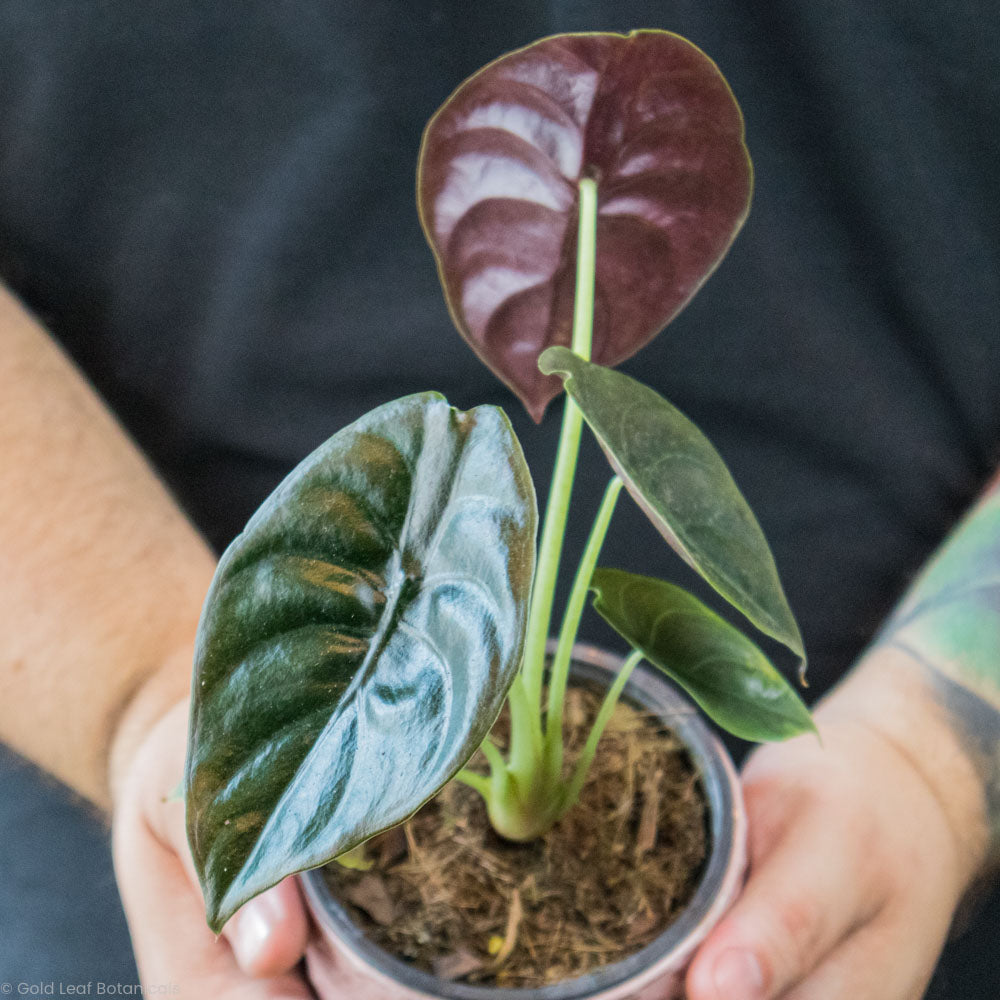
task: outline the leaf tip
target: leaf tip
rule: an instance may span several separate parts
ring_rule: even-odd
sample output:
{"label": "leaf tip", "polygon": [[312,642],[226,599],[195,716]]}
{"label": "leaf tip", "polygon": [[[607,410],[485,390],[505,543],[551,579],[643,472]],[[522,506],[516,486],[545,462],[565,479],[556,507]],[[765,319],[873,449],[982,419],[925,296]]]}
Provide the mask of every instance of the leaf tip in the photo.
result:
{"label": "leaf tip", "polygon": [[534,402],[522,397],[522,401],[531,419],[537,424],[541,424],[548,407],[549,399],[539,402]]}
{"label": "leaf tip", "polygon": [[798,708],[794,722],[796,727],[795,731],[790,733],[786,738],[791,738],[799,736],[806,736],[812,734],[817,738],[822,746],[822,739],[809,708],[802,699],[793,695]]}
{"label": "leaf tip", "polygon": [[568,347],[557,345],[545,349],[539,356],[537,364],[540,371],[547,376],[555,375],[564,379],[571,374],[572,366],[572,360],[576,357]]}
{"label": "leaf tip", "polygon": [[206,922],[210,930],[217,936],[221,935],[229,916],[220,912],[217,908],[206,905]]}

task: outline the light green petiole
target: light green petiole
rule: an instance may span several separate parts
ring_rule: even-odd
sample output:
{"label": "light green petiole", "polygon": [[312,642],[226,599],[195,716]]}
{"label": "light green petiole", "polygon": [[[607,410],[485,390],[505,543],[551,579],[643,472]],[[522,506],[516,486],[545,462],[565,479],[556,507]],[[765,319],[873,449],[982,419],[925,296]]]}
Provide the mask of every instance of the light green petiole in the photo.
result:
{"label": "light green petiole", "polygon": [[591,354],[593,326],[593,312],[596,270],[596,231],[598,200],[596,181],[591,178],[583,178],[579,183],[579,210],[577,263],[574,308],[574,320],[571,345],[573,352],[589,362]]}
{"label": "light green petiole", "polygon": [[[542,531],[526,629],[523,661],[506,698],[511,720],[510,746],[506,761],[498,748],[487,740],[481,747],[491,767],[489,777],[463,769],[455,777],[480,793],[486,801],[494,829],[512,840],[530,840],[548,830],[563,810],[565,785],[562,779],[562,698],[565,694],[565,677],[589,582],[622,483],[615,477],[606,493],[573,588],[560,643],[558,697],[550,695],[549,712],[555,707],[556,722],[542,731],[542,688],[555,592],[584,419],[578,407],[567,394],[550,491]],[[579,183],[579,217],[576,284],[571,350],[586,361],[590,359],[593,323],[596,251],[597,189],[594,179],[586,178]]]}
{"label": "light green petiole", "polygon": [[480,747],[490,767],[490,772],[488,776],[464,768],[455,774],[454,779],[474,789],[489,803],[494,798],[498,791],[505,789],[508,781],[508,768],[501,752],[488,737]]}
{"label": "light green petiole", "polygon": [[464,768],[455,774],[454,779],[472,788],[481,795],[484,799],[488,799],[491,789],[490,781],[487,777]]}
{"label": "light green petiole", "polygon": [[592,727],[586,743],[578,759],[571,779],[566,787],[560,817],[576,804],[594,758],[598,744],[631,673],[645,656],[640,650],[634,650],[624,662],[614,682],[607,693]]}
{"label": "light green petiole", "polygon": [[538,702],[530,700],[524,676],[518,675],[511,686],[507,700],[511,724],[508,771],[523,785],[530,784],[541,763],[543,756],[543,736]]}
{"label": "light green petiole", "polygon": [[[531,703],[540,707],[547,639],[550,632],[553,602],[582,430],[582,416],[576,404],[567,395],[556,459],[539,549],[537,567],[528,618],[522,671],[527,695]],[[589,361],[592,340],[596,251],[597,185],[592,178],[583,178],[579,184],[579,215],[576,284],[571,350],[582,358]]]}
{"label": "light green petiole", "polygon": [[352,870],[359,871],[366,871],[370,870],[374,862],[368,858],[366,841],[362,843],[335,858],[335,860],[341,867]]}
{"label": "light green petiole", "polygon": [[550,674],[544,750],[549,773],[558,777],[562,773],[563,751],[563,708],[572,654],[592,577],[623,483],[619,476],[614,476],[607,486],[577,571],[569,598]]}

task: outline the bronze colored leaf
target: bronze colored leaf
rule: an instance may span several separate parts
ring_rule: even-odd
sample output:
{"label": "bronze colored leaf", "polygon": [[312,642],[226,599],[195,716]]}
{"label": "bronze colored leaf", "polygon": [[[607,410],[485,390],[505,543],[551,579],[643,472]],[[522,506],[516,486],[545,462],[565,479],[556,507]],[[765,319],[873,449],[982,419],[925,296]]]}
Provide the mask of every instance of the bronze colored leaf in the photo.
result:
{"label": "bronze colored leaf", "polygon": [[689,41],[664,31],[639,31],[628,34],[572,34],[549,37],[498,59],[467,80],[432,118],[423,137],[418,174],[418,200],[422,224],[435,255],[448,304],[458,329],[483,361],[520,397],[536,421],[562,386],[537,370],[537,357],[546,346],[570,344],[575,276],[578,183],[584,176],[596,178],[599,194],[593,360],[610,367],[634,354],[680,311],[722,259],[747,214],[753,177],[738,104],[715,64]]}

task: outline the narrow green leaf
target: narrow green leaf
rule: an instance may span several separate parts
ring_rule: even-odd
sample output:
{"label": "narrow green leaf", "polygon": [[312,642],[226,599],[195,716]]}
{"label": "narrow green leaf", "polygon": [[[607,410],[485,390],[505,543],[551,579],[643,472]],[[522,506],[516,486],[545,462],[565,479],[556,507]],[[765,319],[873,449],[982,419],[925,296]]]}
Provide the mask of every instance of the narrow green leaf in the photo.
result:
{"label": "narrow green leaf", "polygon": [[758,522],[714,447],[692,422],[660,395],[625,374],[582,360],[564,347],[551,347],[542,354],[538,364],[545,374],[559,374],[627,489],[667,541],[692,568],[764,633],[778,640],[804,660],[805,656],[801,635],[782,588],[773,556]]}
{"label": "narrow green leaf", "polygon": [[594,607],[609,624],[656,666],[680,684],[716,723],[740,738],[756,741],[780,741],[815,729],[809,713],[798,695],[753,642],[683,589],[667,582],[611,569],[598,569],[593,576]]}
{"label": "narrow green leaf", "polygon": [[489,731],[519,664],[534,561],[536,515],[534,491],[520,448],[503,412],[493,406],[460,412],[429,392],[383,405],[332,437],[292,472],[259,510],[223,556],[208,596],[199,628],[186,781],[189,840],[206,898],[209,924],[216,932],[241,904],[289,874],[325,863],[412,814],[461,768]]}

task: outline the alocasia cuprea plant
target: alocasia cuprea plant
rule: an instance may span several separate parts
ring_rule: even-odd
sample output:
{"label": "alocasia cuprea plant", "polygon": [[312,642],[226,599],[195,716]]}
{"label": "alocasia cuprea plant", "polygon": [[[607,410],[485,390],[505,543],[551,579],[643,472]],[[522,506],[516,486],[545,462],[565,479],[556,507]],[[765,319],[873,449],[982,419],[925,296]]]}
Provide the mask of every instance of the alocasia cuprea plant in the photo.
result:
{"label": "alocasia cuprea plant", "polygon": [[[289,874],[325,863],[406,818],[453,777],[481,793],[496,830],[514,840],[528,840],[548,830],[575,802],[611,711],[634,666],[643,658],[675,678],[715,721],[748,740],[782,739],[812,728],[809,712],[752,640],[676,585],[596,565],[619,494],[625,488],[681,557],[751,623],[804,659],[801,639],[762,531],[714,448],[692,423],[656,392],[610,367],[636,352],[680,310],[717,266],[746,216],[753,179],[739,109],[718,68],[693,45],[666,31],[555,36],[503,57],[465,82],[429,123],[420,155],[418,202],[452,316],[472,348],[540,419],[550,400],[565,388],[563,424],[537,557],[534,490],[511,426],[495,406],[459,413],[433,392],[387,403],[340,432],[292,472],[223,555],[199,627],[186,779],[189,836],[213,928],[218,929],[243,902]],[[634,647],[600,709],[583,752],[570,767],[563,759],[563,705],[573,644],[589,590],[598,612]],[[582,423],[590,425],[613,470],[574,581],[551,663],[545,655]],[[512,718],[506,755],[487,736],[505,698]],[[464,766],[479,746],[489,765],[485,775]]]}

